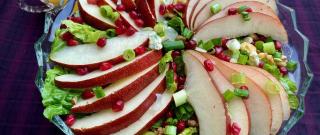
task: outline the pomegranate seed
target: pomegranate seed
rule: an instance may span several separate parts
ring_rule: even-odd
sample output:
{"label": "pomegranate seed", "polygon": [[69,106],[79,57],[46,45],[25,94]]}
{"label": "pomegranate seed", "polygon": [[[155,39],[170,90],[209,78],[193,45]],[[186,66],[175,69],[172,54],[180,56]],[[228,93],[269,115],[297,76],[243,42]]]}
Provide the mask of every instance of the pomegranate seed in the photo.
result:
{"label": "pomegranate seed", "polygon": [[138,13],[135,11],[131,11],[129,14],[130,18],[135,19],[133,20],[138,19]]}
{"label": "pomegranate seed", "polygon": [[119,5],[117,5],[116,10],[122,12],[120,11],[125,11],[125,6],[121,4]]}
{"label": "pomegranate seed", "polygon": [[106,45],[107,39],[105,38],[99,38],[96,43],[97,45],[98,46],[102,48],[103,47]]}
{"label": "pomegranate seed", "polygon": [[280,42],[279,41],[275,41],[275,49],[279,51],[282,49],[282,46]]}
{"label": "pomegranate seed", "polygon": [[163,121],[161,125],[163,126],[161,127],[164,127],[168,125],[169,124],[165,121]]}
{"label": "pomegranate seed", "polygon": [[69,32],[66,32],[61,35],[61,39],[65,41],[70,41],[68,40],[73,39],[74,36]]}
{"label": "pomegranate seed", "polygon": [[72,114],[71,114],[67,116],[65,121],[66,125],[70,127],[71,126],[74,124],[76,119],[74,115]]}
{"label": "pomegranate seed", "polygon": [[80,43],[76,40],[74,39],[70,39],[67,41],[67,45],[70,46],[75,46],[79,44]]}
{"label": "pomegranate seed", "polygon": [[144,25],[144,21],[141,19],[135,19],[134,21],[137,26],[139,27],[143,27]]}
{"label": "pomegranate seed", "polygon": [[82,96],[81,94],[82,98],[83,99],[89,99],[95,96],[94,92],[90,89],[85,89],[87,90],[83,91]]}
{"label": "pomegranate seed", "polygon": [[115,21],[115,25],[118,27],[124,27],[123,23],[121,18],[119,18]]}
{"label": "pomegranate seed", "polygon": [[184,84],[186,80],[186,77],[182,76],[179,76],[178,79],[178,84]]}
{"label": "pomegranate seed", "polygon": [[100,7],[104,5],[108,5],[102,0],[97,0],[97,4],[99,8]]}
{"label": "pomegranate seed", "polygon": [[241,130],[241,129],[237,123],[233,123],[232,126],[232,135],[239,135]]}
{"label": "pomegranate seed", "polygon": [[178,3],[174,5],[174,7],[177,11],[182,12],[184,11],[185,5],[182,3]]}
{"label": "pomegranate seed", "polygon": [[139,48],[134,49],[136,55],[140,55],[145,53],[147,51],[146,47],[142,46],[137,47]]}
{"label": "pomegranate seed", "polygon": [[83,24],[84,22],[82,18],[80,17],[71,17],[71,20],[76,23]]}
{"label": "pomegranate seed", "polygon": [[229,8],[228,11],[228,15],[236,15],[237,13],[237,8]]}
{"label": "pomegranate seed", "polygon": [[178,57],[176,56],[181,56],[181,52],[179,51],[173,51],[171,55],[173,58]]}
{"label": "pomegranate seed", "polygon": [[221,41],[221,46],[225,49],[227,49],[228,48],[226,44],[228,40],[227,38],[222,38]]}
{"label": "pomegranate seed", "polygon": [[223,60],[229,62],[230,62],[231,57],[227,55],[224,55]]}
{"label": "pomegranate seed", "polygon": [[128,36],[132,36],[136,31],[134,28],[130,27],[126,30],[126,35]]}
{"label": "pomegranate seed", "polygon": [[100,65],[100,69],[101,71],[105,71],[113,67],[113,65],[112,64],[108,62],[105,62]]}
{"label": "pomegranate seed", "polygon": [[172,68],[175,73],[177,69],[177,66],[175,62],[170,62],[169,67],[171,70]]}
{"label": "pomegranate seed", "polygon": [[187,41],[185,44],[186,49],[194,50],[196,48],[197,44],[198,43],[194,40],[189,40],[191,41]]}
{"label": "pomegranate seed", "polygon": [[185,129],[186,125],[185,121],[182,120],[180,121],[176,124],[177,130],[179,133],[183,131]]}
{"label": "pomegranate seed", "polygon": [[168,111],[166,114],[166,117],[169,118],[173,117],[173,112],[172,111]]}
{"label": "pomegranate seed", "polygon": [[174,4],[170,4],[166,6],[168,7],[167,8],[169,12],[173,12],[173,10],[175,7],[175,5]]}
{"label": "pomegranate seed", "polygon": [[85,68],[78,68],[76,69],[76,73],[79,75],[84,75],[88,73],[88,68],[84,67]]}
{"label": "pomegranate seed", "polygon": [[215,51],[215,55],[217,56],[219,54],[223,54],[223,50],[225,50],[220,46],[216,46],[214,47]]}
{"label": "pomegranate seed", "polygon": [[176,89],[180,90],[184,89],[184,85],[182,84],[177,86],[179,87]]}
{"label": "pomegranate seed", "polygon": [[259,68],[263,68],[264,66],[264,62],[260,62],[258,66]]}
{"label": "pomegranate seed", "polygon": [[282,75],[287,75],[288,73],[288,71],[286,67],[282,66],[283,67],[279,67],[280,73],[281,71]]}
{"label": "pomegranate seed", "polygon": [[253,9],[252,8],[248,8],[244,11],[249,12],[253,12]]}
{"label": "pomegranate seed", "polygon": [[248,90],[248,87],[244,85],[239,87],[241,88],[240,89],[244,90]]}
{"label": "pomegranate seed", "polygon": [[125,101],[120,100],[116,101],[112,106],[112,109],[114,112],[118,112],[123,110],[124,106],[124,102]]}
{"label": "pomegranate seed", "polygon": [[160,15],[164,15],[166,12],[166,6],[162,4],[161,6],[160,4],[159,11]]}
{"label": "pomegranate seed", "polygon": [[125,26],[124,25],[116,27],[116,29],[115,30],[117,35],[120,35],[125,33],[126,31],[125,30]]}
{"label": "pomegranate seed", "polygon": [[87,0],[88,5],[89,4],[96,5],[97,4],[97,0]]}
{"label": "pomegranate seed", "polygon": [[64,24],[61,24],[60,27],[60,29],[66,29],[68,27]]}
{"label": "pomegranate seed", "polygon": [[214,65],[211,61],[211,60],[208,59],[204,61],[204,66],[207,71],[213,71],[214,69]]}

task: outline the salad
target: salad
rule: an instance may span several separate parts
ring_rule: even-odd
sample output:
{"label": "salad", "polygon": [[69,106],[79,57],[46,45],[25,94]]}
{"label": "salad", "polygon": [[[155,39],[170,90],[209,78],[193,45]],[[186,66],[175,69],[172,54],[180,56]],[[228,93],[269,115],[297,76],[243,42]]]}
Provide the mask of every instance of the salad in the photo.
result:
{"label": "salad", "polygon": [[283,54],[282,46],[288,43],[288,36],[286,31],[277,15],[277,8],[275,0],[176,0],[78,0],[78,10],[71,16],[61,22],[60,28],[55,31],[55,38],[51,45],[50,62],[55,66],[46,72],[45,84],[42,93],[42,102],[45,108],[43,115],[50,121],[56,116],[62,116],[67,126],[76,134],[90,135],[123,134],[131,135],[135,134],[148,135],[192,135],[196,134],[207,135],[264,135],[277,134],[283,122],[289,119],[292,110],[297,109],[299,102],[296,96],[297,88],[296,83],[287,76],[295,71],[299,63],[289,59]]}

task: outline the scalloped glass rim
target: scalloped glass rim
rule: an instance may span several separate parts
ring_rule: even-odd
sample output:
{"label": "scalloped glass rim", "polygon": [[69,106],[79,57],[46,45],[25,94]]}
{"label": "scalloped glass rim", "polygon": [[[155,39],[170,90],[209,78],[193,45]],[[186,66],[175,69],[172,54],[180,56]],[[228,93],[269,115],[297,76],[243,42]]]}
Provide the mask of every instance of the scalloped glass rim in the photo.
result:
{"label": "scalloped glass rim", "polygon": [[[286,44],[283,49],[285,54],[291,59],[299,61],[298,67],[296,72],[290,75],[291,78],[295,79],[298,85],[299,91],[298,89],[297,95],[300,101],[299,106],[297,110],[292,112],[291,116],[288,120],[284,122],[281,129],[278,134],[281,135],[286,135],[289,131],[301,118],[304,114],[304,99],[313,78],[313,74],[309,67],[307,63],[307,58],[309,46],[309,42],[308,38],[299,31],[297,27],[296,17],[295,10],[281,3],[277,0],[277,2],[279,13],[279,19],[283,22],[285,27],[288,32],[290,46]],[[37,74],[35,82],[37,87],[40,92],[43,90],[45,71],[51,68],[52,64],[48,61],[48,56],[50,49],[50,43],[48,40],[48,36],[50,33],[50,28],[52,24],[55,17],[60,11],[56,11],[46,12],[45,19],[44,32],[43,34],[34,45],[35,50],[38,64],[39,68]],[[56,115],[52,121],[59,129],[67,135],[73,135],[72,131],[68,128],[60,117]],[[303,44],[303,46],[300,45]]]}

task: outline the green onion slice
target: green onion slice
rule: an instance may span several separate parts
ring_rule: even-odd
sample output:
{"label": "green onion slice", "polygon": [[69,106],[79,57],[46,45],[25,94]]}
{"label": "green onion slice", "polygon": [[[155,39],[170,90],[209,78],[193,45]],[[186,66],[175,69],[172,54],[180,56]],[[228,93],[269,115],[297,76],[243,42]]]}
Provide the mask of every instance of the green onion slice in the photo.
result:
{"label": "green onion slice", "polygon": [[92,89],[95,94],[97,98],[101,98],[105,96],[105,93],[102,87],[100,86],[96,87],[92,88]]}
{"label": "green onion slice", "polygon": [[123,54],[123,58],[127,61],[130,61],[134,59],[136,55],[135,54],[134,50],[132,49],[128,49],[126,50],[125,50]]}

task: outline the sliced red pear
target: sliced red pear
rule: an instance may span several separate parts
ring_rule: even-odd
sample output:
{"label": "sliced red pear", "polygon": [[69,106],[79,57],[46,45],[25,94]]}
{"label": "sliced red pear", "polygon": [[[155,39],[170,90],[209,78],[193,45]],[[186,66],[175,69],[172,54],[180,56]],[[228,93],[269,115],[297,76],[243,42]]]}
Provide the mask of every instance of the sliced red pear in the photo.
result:
{"label": "sliced red pear", "polygon": [[[211,12],[210,7],[213,5],[217,4],[221,5],[222,8],[227,7],[227,6],[232,4],[236,2],[247,1],[249,0],[236,0],[238,1],[232,0],[213,0],[204,7],[201,10],[196,16],[192,23],[192,26],[196,29],[197,27],[195,26],[199,26],[213,15]],[[277,12],[277,8],[275,0],[252,0],[254,1],[258,1],[263,3],[269,6],[275,11]]]}
{"label": "sliced red pear", "polygon": [[74,46],[71,47],[67,46],[57,52],[50,55],[50,60],[57,64],[61,65],[61,66],[73,69],[79,68],[86,67],[90,69],[96,69],[104,62],[109,62],[115,64],[119,63],[123,61],[122,55],[125,50],[138,48],[140,46],[147,46],[149,37],[150,31],[140,31],[142,32],[137,32],[132,36],[128,37],[124,36],[120,36],[108,39],[106,45],[102,48],[94,44],[90,44]]}
{"label": "sliced red pear", "polygon": [[199,62],[194,56],[187,52],[183,53],[183,57],[185,64],[186,73],[187,79],[186,77],[185,89],[188,95],[187,101],[193,106],[199,123],[199,132],[203,135],[224,135],[228,134],[227,130],[229,125],[230,120],[227,111],[224,100],[221,95],[212,83],[209,75],[205,69],[202,63]]}
{"label": "sliced red pear", "polygon": [[160,7],[162,3],[161,4],[161,0],[148,0],[149,6],[154,16],[155,17],[157,22],[165,21],[164,20],[164,19],[162,15],[160,13]]}
{"label": "sliced red pear", "polygon": [[124,134],[131,135],[138,135],[143,134],[144,131],[147,130],[164,115],[166,111],[170,104],[172,98],[172,94],[169,92],[164,92],[163,94],[158,96],[156,101],[145,113],[141,118],[127,127],[123,129],[118,132],[111,134],[114,135],[126,135]]}
{"label": "sliced red pear", "polygon": [[[249,89],[248,88],[249,94],[249,98],[245,99],[245,103],[247,107],[250,114],[251,125],[250,134],[255,135],[270,135],[271,133],[272,118],[272,111],[270,102],[268,97],[260,86],[254,82],[252,78],[249,78],[247,75],[246,80],[246,85]],[[223,75],[230,81],[233,74],[237,74],[242,73],[236,69],[227,66],[227,64],[233,64],[231,63],[227,63],[220,60],[211,55],[207,54],[203,54],[205,57],[211,60],[215,63],[217,69],[220,70]]]}
{"label": "sliced red pear", "polygon": [[140,14],[141,15],[141,19],[144,20],[144,24],[146,24],[143,26],[153,27],[155,24],[156,23],[156,19],[149,5],[148,0],[135,0],[137,6],[137,10]]}
{"label": "sliced red pear", "polygon": [[262,69],[253,67],[252,68],[263,74],[269,79],[276,84],[276,85],[281,86],[279,92],[282,104],[283,112],[283,120],[288,120],[290,116],[291,111],[288,99],[288,96],[286,92],[280,83],[276,78],[266,71]]}
{"label": "sliced red pear", "polygon": [[79,10],[80,13],[83,20],[87,23],[95,27],[96,28],[104,30],[111,28],[115,28],[116,27],[114,22],[111,20],[106,18],[101,15],[99,7],[96,5],[90,4],[86,1],[88,0],[79,0],[78,4]]}
{"label": "sliced red pear", "polygon": [[191,29],[193,29],[193,25],[192,25],[199,12],[208,4],[212,1],[214,0],[200,0],[194,8],[192,12],[191,17],[189,20],[189,22]]}
{"label": "sliced red pear", "polygon": [[191,19],[192,12],[194,8],[197,4],[199,1],[200,0],[188,0],[187,4],[186,5],[188,6],[186,6],[183,18],[184,24],[189,28],[190,28],[189,23],[190,17]]}
{"label": "sliced red pear", "polygon": [[[228,111],[231,116],[231,122],[237,123],[241,129],[239,135],[248,135],[250,130],[250,115],[244,102],[241,98],[237,97],[235,97],[230,101],[226,103],[228,107]],[[214,69],[213,71],[208,72],[211,78],[211,79],[216,87],[222,95],[228,90],[234,90],[235,88],[222,74],[218,69]],[[191,54],[194,56],[202,63],[204,63],[204,62],[207,58],[200,54],[195,51],[189,51],[187,52]]]}
{"label": "sliced red pear", "polygon": [[[241,6],[245,6],[249,7],[254,11],[252,12],[257,12],[265,14],[275,18],[280,21],[278,17],[274,11],[267,5],[263,3],[256,1],[240,1],[242,2],[237,2],[226,7],[223,10],[216,14],[212,16],[203,23],[201,24],[205,24],[213,20],[224,17],[224,16],[228,16],[228,10],[232,8],[239,8]],[[195,24],[195,26],[197,29],[199,25],[201,29],[201,27],[199,24]]]}
{"label": "sliced red pear", "polygon": [[121,2],[125,7],[127,11],[130,11],[135,10],[136,6],[135,4],[135,0],[121,0]]}
{"label": "sliced red pear", "polygon": [[[228,67],[243,73],[262,89],[264,93],[268,96],[270,103],[272,111],[272,119],[271,130],[271,134],[276,134],[279,130],[281,126],[283,119],[283,110],[282,103],[281,99],[280,92],[277,94],[270,94],[267,92],[265,92],[269,90],[267,89],[266,88],[266,83],[271,80],[266,76],[267,75],[261,73],[254,69],[256,67],[240,65],[236,64],[229,63],[218,59],[219,58],[214,57],[215,61],[218,63],[217,61],[224,63],[225,66],[229,66]],[[279,90],[283,90],[285,89],[281,89]],[[281,85],[278,86],[282,87]]]}
{"label": "sliced red pear", "polygon": [[111,83],[142,71],[147,68],[155,64],[161,59],[162,53],[159,51],[151,51],[139,56],[131,61],[125,62],[114,66],[110,69],[105,71],[101,71],[99,70],[93,71],[85,75],[69,74],[62,75],[55,78],[55,82],[56,86],[64,88],[86,88],[98,86],[102,86]]}
{"label": "sliced red pear", "polygon": [[75,134],[79,134],[102,135],[109,134],[117,132],[135,122],[140,119],[140,118],[149,108],[156,100],[157,98],[156,94],[160,94],[164,92],[165,88],[165,73],[163,73],[137,95],[125,103],[123,110],[119,112],[113,112],[111,108],[106,110],[101,111],[77,120],[71,127],[71,128]]}
{"label": "sliced red pear", "polygon": [[204,24],[201,28],[197,30],[195,36],[194,34],[194,39],[195,39],[199,41],[201,40],[206,41],[210,39],[224,37],[233,38],[241,36],[245,36],[253,33],[257,33],[266,36],[270,36],[275,40],[277,40],[283,43],[287,43],[288,41],[288,36],[286,31],[284,27],[281,22],[270,16],[264,14],[258,13],[254,13],[249,13],[250,18],[252,19],[248,21],[244,21],[241,15],[237,15],[227,16],[214,20],[211,21],[206,24]]}
{"label": "sliced red pear", "polygon": [[[134,29],[139,31],[140,29],[135,23],[133,19],[130,18],[129,14],[125,11],[116,11],[121,15],[122,19],[128,27],[129,26],[130,26],[134,28]],[[101,0],[102,5],[103,4],[106,4],[110,6],[115,10],[116,10],[117,5],[111,0]]]}
{"label": "sliced red pear", "polygon": [[126,102],[135,96],[151,83],[153,81],[154,81],[159,74],[158,71],[158,64],[154,64],[148,68],[136,74],[127,77],[123,79],[119,80],[104,88],[105,97],[101,98],[97,98],[95,97],[85,100],[81,100],[77,101],[75,105],[71,108],[71,111],[75,113],[89,113],[101,111],[101,110],[110,108],[114,102],[115,102],[120,99]]}

